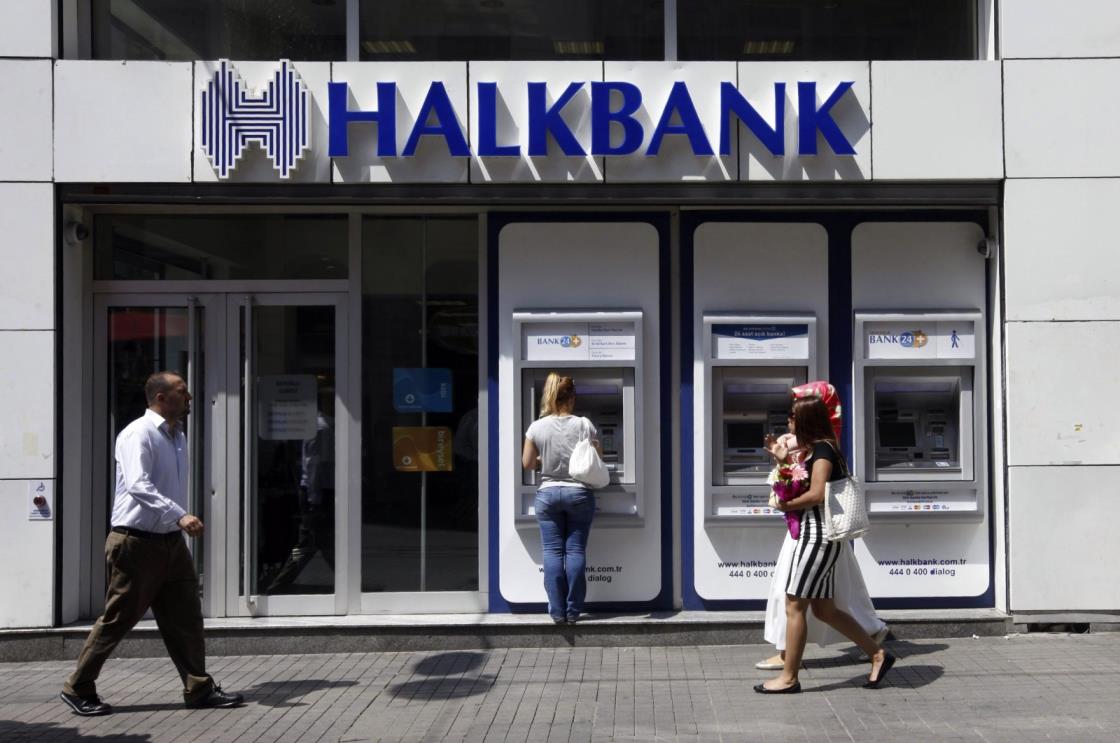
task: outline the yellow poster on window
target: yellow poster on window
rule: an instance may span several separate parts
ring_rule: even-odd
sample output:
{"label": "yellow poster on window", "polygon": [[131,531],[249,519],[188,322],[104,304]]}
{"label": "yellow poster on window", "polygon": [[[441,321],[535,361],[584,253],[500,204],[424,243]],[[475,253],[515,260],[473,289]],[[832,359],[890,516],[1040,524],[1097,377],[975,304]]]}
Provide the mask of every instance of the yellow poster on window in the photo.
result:
{"label": "yellow poster on window", "polygon": [[394,466],[397,471],[410,472],[421,472],[452,471],[452,434],[450,428],[439,426],[427,427],[392,427],[392,445]]}

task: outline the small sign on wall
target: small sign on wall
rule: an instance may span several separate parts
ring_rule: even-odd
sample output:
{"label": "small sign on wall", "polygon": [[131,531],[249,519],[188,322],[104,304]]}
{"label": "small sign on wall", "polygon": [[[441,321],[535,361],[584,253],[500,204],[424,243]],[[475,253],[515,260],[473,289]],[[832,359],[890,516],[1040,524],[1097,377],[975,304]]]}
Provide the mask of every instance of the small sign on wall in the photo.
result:
{"label": "small sign on wall", "polygon": [[394,468],[398,471],[407,472],[420,472],[453,471],[452,434],[450,428],[441,426],[430,426],[426,427],[392,427],[392,452]]}
{"label": "small sign on wall", "polygon": [[259,437],[265,440],[309,440],[315,438],[317,430],[317,383],[314,375],[262,375],[258,387]]}
{"label": "small sign on wall", "polygon": [[47,480],[33,480],[28,483],[29,512],[28,520],[53,520],[54,482]]}
{"label": "small sign on wall", "polygon": [[783,359],[804,360],[809,358],[809,327],[807,323],[788,324],[770,323],[721,323],[712,326],[713,356],[718,359]]}
{"label": "small sign on wall", "polygon": [[452,412],[452,373],[450,369],[442,368],[398,368],[393,368],[394,409],[398,412]]}

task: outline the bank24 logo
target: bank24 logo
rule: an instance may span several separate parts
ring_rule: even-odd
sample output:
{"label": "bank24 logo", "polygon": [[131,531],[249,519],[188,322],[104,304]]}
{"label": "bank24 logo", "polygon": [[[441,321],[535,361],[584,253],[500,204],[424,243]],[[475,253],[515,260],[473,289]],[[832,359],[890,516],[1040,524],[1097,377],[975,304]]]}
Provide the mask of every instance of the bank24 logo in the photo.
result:
{"label": "bank24 logo", "polygon": [[927,345],[928,341],[928,336],[921,329],[913,331],[905,331],[899,334],[899,345],[905,348],[921,348]]}

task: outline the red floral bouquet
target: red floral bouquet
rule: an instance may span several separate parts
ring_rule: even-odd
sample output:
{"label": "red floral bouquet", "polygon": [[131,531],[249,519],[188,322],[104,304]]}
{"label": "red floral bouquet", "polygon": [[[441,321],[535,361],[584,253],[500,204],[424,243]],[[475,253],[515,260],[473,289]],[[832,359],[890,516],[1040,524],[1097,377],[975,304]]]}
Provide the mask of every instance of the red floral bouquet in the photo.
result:
{"label": "red floral bouquet", "polygon": [[[785,460],[778,462],[771,472],[767,481],[772,491],[771,499],[783,502],[787,502],[806,492],[808,488],[808,472],[802,464],[800,454],[795,437],[791,434],[785,434],[778,439],[778,446],[787,450],[788,454]],[[799,539],[801,511],[791,511],[784,514],[790,534],[793,539]]]}

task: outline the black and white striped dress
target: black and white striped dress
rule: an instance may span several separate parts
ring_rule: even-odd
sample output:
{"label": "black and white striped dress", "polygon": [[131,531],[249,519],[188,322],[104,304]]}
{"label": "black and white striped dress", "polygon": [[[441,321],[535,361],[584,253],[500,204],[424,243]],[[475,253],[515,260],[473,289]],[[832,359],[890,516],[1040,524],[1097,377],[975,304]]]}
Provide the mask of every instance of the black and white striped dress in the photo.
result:
{"label": "black and white striped dress", "polygon": [[[821,504],[802,512],[798,542],[796,546],[785,591],[788,595],[806,599],[833,598],[834,593],[834,577],[837,560],[844,546],[842,542],[833,543],[826,539],[823,524],[825,507]],[[814,445],[812,456],[805,461],[805,466],[811,471],[813,462],[818,459],[828,459],[834,467],[829,481],[836,481],[843,477],[838,455],[828,443],[819,442]]]}

